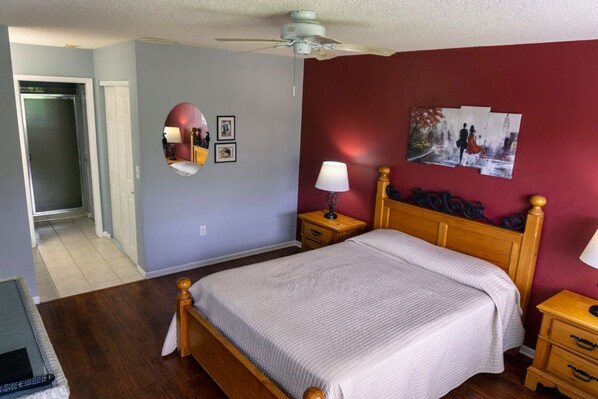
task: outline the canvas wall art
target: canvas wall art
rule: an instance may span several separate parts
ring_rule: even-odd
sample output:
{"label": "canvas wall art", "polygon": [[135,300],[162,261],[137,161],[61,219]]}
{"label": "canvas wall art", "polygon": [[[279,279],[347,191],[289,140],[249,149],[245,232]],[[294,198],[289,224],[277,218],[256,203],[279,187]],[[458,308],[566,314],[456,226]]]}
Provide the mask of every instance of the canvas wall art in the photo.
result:
{"label": "canvas wall art", "polygon": [[427,108],[412,108],[411,117],[408,148],[408,161],[449,167],[462,166],[480,169],[481,174],[510,179],[512,177],[520,125],[521,121],[521,114],[492,113],[490,107],[463,106],[459,109],[435,107]]}
{"label": "canvas wall art", "polygon": [[460,110],[458,109],[435,107],[437,108],[416,108],[412,109],[408,152],[408,161],[451,167],[456,166],[455,150],[454,146],[455,142],[458,138],[458,128],[460,120]]}

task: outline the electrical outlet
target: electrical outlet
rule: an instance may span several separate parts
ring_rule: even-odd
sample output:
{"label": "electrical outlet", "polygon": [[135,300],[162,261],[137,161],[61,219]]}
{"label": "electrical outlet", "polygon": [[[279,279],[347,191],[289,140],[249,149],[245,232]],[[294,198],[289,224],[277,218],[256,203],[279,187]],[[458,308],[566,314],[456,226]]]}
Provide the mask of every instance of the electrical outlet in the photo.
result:
{"label": "electrical outlet", "polygon": [[205,225],[201,225],[200,228],[200,236],[205,236],[207,233],[206,227]]}
{"label": "electrical outlet", "polygon": [[137,165],[135,165],[135,171],[137,180],[138,179],[140,179],[140,167]]}

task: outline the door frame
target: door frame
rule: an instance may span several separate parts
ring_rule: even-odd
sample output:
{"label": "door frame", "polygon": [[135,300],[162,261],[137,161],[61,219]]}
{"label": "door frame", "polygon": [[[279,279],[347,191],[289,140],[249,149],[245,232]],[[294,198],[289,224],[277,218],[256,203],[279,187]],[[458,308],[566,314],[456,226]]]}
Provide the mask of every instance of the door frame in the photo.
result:
{"label": "door frame", "polygon": [[86,111],[87,123],[88,127],[87,131],[89,147],[89,159],[91,171],[91,184],[94,207],[95,232],[98,237],[103,236],[103,226],[102,219],[98,154],[95,111],[93,79],[89,78],[54,76],[26,75],[13,75],[16,104],[23,171],[23,176],[26,189],[26,198],[28,213],[29,224],[32,247],[36,247],[35,229],[34,227],[31,188],[29,184],[29,164],[27,158],[27,147],[22,110],[20,99],[20,81],[27,81],[85,84]]}

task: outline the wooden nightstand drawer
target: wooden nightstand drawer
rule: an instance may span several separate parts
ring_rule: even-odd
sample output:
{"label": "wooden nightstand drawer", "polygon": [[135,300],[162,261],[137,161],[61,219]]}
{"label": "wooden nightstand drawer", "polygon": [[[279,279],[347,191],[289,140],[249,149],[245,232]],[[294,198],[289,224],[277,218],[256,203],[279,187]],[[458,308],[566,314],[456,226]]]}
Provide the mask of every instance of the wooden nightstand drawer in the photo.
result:
{"label": "wooden nightstand drawer", "polygon": [[304,237],[302,241],[302,251],[307,251],[324,247],[326,245],[316,241]]}
{"label": "wooden nightstand drawer", "polygon": [[580,358],[556,346],[553,346],[547,364],[546,370],[564,380],[586,392],[598,397],[598,365]]}
{"label": "wooden nightstand drawer", "polygon": [[593,359],[598,361],[598,334],[593,333],[571,325],[560,320],[557,319],[553,321],[550,337],[554,342],[562,345],[576,352],[580,353]]}
{"label": "wooden nightstand drawer", "polygon": [[332,231],[317,225],[304,221],[302,234],[307,238],[318,241],[324,244],[330,244],[332,241]]}
{"label": "wooden nightstand drawer", "polygon": [[347,239],[363,232],[366,226],[365,222],[339,214],[336,219],[330,219],[324,218],[324,211],[314,211],[300,214],[297,216],[301,221],[302,251],[319,248],[325,246],[342,242]]}

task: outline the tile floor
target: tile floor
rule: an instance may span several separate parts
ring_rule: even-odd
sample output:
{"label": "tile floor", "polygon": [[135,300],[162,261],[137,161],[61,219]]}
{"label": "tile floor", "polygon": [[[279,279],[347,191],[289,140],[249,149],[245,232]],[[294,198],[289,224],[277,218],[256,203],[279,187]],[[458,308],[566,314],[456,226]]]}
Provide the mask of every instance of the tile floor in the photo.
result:
{"label": "tile floor", "polygon": [[59,298],[139,280],[144,279],[138,272],[135,265],[110,239],[96,236],[93,220],[85,217],[65,219],[35,223],[35,229],[38,246],[33,251],[36,281],[40,302],[45,302]]}

